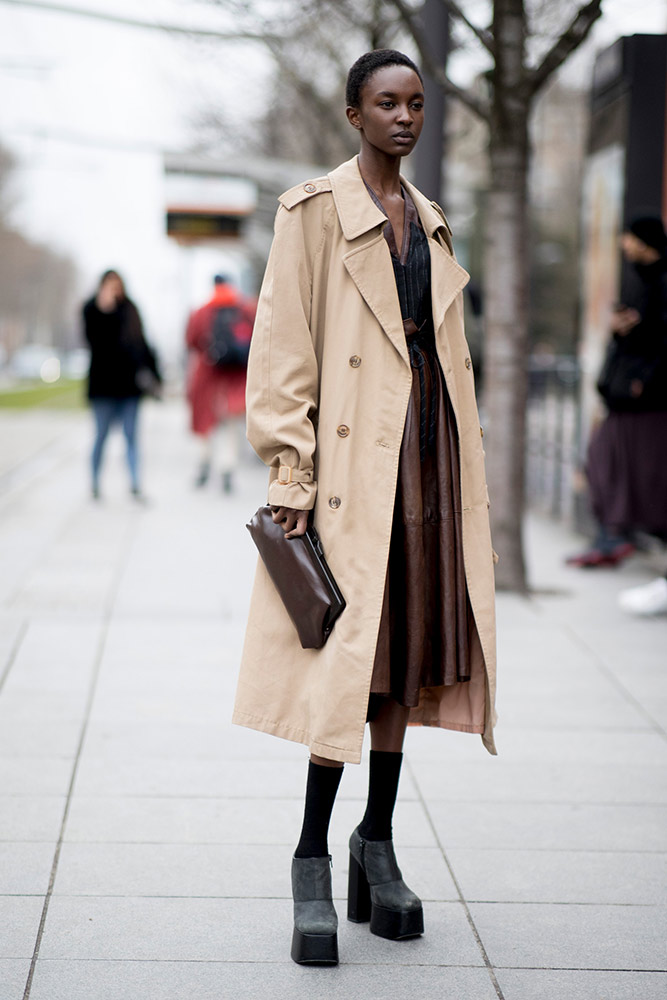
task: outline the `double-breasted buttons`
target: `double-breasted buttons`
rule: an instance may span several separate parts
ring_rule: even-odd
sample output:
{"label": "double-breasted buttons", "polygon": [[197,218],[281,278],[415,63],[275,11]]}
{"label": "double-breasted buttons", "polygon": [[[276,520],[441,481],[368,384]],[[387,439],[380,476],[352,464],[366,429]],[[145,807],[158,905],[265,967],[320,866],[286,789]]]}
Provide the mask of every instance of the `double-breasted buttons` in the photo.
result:
{"label": "double-breasted buttons", "polygon": [[465,360],[465,367],[469,370],[471,369],[472,365],[471,359],[468,356]]}
{"label": "double-breasted buttons", "polygon": [[309,193],[314,193],[317,189],[315,185],[311,183],[306,183],[304,186],[304,190]]}
{"label": "double-breasted buttons", "polygon": [[340,424],[337,429],[337,433],[339,437],[344,438],[348,437],[350,433],[350,428],[344,424]]}
{"label": "double-breasted buttons", "polygon": [[338,509],[341,505],[342,502],[340,498],[336,496],[332,496],[328,502],[330,509]]}
{"label": "double-breasted buttons", "polygon": [[354,355],[349,358],[349,365],[353,368],[358,368],[361,364],[361,359],[358,355]]}

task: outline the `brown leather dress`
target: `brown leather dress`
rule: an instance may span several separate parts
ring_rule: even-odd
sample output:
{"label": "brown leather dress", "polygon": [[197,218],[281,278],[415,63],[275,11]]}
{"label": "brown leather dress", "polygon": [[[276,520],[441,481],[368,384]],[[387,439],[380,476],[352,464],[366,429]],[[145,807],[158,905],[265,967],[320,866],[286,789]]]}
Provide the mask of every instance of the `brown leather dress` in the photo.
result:
{"label": "brown leather dress", "polygon": [[[384,598],[371,685],[371,694],[389,696],[408,708],[418,706],[420,689],[470,680],[469,646],[475,626],[468,598],[463,559],[460,472],[456,423],[436,351],[432,315],[429,247],[413,201],[404,189],[405,213],[403,244],[399,253],[389,220],[384,230],[392,258],[412,370],[412,389],[401,448],[395,506]],[[384,212],[382,205],[369,187],[369,194]]]}

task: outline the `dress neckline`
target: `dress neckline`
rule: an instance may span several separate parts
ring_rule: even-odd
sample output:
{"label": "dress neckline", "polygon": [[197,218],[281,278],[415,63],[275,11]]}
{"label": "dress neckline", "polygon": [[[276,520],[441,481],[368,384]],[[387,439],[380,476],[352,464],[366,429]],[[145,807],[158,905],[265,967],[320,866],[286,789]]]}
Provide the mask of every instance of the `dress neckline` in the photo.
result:
{"label": "dress neckline", "polygon": [[390,250],[391,255],[403,265],[406,263],[410,248],[411,223],[415,222],[419,226],[419,217],[415,204],[406,188],[401,183],[401,191],[404,203],[404,219],[402,245],[399,253],[396,241],[394,230],[382,201],[366,180],[362,178],[372,200],[383,213],[387,219],[384,234]]}

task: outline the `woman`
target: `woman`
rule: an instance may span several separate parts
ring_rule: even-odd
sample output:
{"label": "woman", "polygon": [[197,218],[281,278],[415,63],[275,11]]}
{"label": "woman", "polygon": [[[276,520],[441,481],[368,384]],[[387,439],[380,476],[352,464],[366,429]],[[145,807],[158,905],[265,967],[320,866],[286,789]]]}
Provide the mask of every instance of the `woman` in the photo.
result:
{"label": "woman", "polygon": [[421,901],[402,881],[392,844],[392,822],[407,722],[478,733],[493,754],[495,673],[493,565],[481,436],[474,396],[473,376],[462,326],[461,291],[469,277],[453,258],[449,228],[441,210],[400,177],[400,160],[414,149],[423,125],[423,83],[411,59],[390,49],[364,54],[349,71],[346,116],[361,138],[360,156],[282,195],[251,347],[247,400],[249,441],[270,469],[269,500],[289,539],[301,534],[312,516],[347,606],[322,650],[304,650],[262,566],[258,567],[234,712],[236,723],[307,744],[311,748],[303,827],[292,864],[295,922],[291,957],[298,963],[337,963],[337,920],[331,897],[327,831],[344,761],[359,762],[366,721],[371,729],[369,795],[365,816],[351,837],[349,919],[371,922],[370,931],[393,940],[418,935],[424,930]]}
{"label": "woman", "polygon": [[[621,248],[634,273],[625,295],[626,301],[615,309],[611,318],[611,338],[597,386],[609,412],[591,436],[586,469],[593,511],[598,525],[597,535],[591,548],[568,559],[569,564],[587,568],[616,565],[633,554],[635,532],[641,531],[667,541],[667,239],[662,221],[658,216],[642,216],[634,219],[621,236]],[[660,583],[646,593],[660,593]]]}
{"label": "woman", "polygon": [[137,441],[137,418],[140,399],[143,393],[158,394],[161,381],[154,354],[145,341],[140,314],[133,302],[127,297],[122,279],[116,271],[108,270],[102,275],[96,295],[87,302],[83,309],[84,331],[91,353],[88,383],[88,394],[94,414],[96,433],[92,456],[92,495],[97,500],[100,495],[100,473],[105,442],[113,423],[121,423],[125,437],[132,495],[137,499],[142,499],[139,476]]}

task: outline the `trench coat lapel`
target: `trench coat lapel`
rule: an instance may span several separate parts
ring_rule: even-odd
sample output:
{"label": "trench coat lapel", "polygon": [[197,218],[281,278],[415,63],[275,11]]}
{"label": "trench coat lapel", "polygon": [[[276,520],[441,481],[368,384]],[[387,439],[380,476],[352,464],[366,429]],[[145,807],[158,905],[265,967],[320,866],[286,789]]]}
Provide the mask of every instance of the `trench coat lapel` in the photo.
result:
{"label": "trench coat lapel", "polygon": [[453,407],[458,419],[458,400],[456,390],[456,379],[452,377],[453,369],[452,349],[445,322],[445,318],[447,311],[469,280],[470,276],[454,257],[450,230],[443,217],[433,204],[417,189],[403,179],[403,184],[409,191],[417,208],[424,230],[428,236],[431,264],[431,287],[433,318],[437,351]]}
{"label": "trench coat lapel", "polygon": [[423,228],[429,239],[431,262],[431,277],[433,316],[435,331],[439,344],[444,337],[443,323],[446,312],[460,291],[465,287],[470,277],[463,267],[459,265],[450,249],[451,245],[450,231],[442,216],[428,199],[417,189],[402,179],[402,183],[409,191],[417,208]]}
{"label": "trench coat lapel", "polygon": [[382,233],[364,245],[345,254],[343,258],[344,265],[362,296],[392,343],[408,367],[410,363],[393,268],[390,257],[390,251]]}
{"label": "trench coat lapel", "polygon": [[408,368],[409,360],[390,252],[381,231],[387,218],[369,196],[359,170],[357,158],[354,157],[329,174],[334,200],[342,230],[346,240],[354,244],[343,257],[344,266],[364,299]]}
{"label": "trench coat lapel", "polygon": [[[367,234],[369,238],[359,243],[343,256],[344,265],[362,296],[405,363],[410,365],[390,252],[382,233],[386,217],[369,197],[355,157],[328,174],[342,230],[346,239],[352,242]],[[441,363],[451,369],[448,345],[444,331],[444,317],[448,308],[470,277],[440,241],[449,242],[449,231],[441,215],[417,189],[402,178],[401,182],[409,191],[415,203],[424,229],[429,239],[431,262],[432,298],[434,325]]]}
{"label": "trench coat lapel", "polygon": [[469,275],[436,238],[429,238],[429,244],[431,263],[431,288],[434,328],[438,350],[444,370],[451,370],[451,356],[449,340],[446,333],[445,316],[448,309],[469,280]]}

